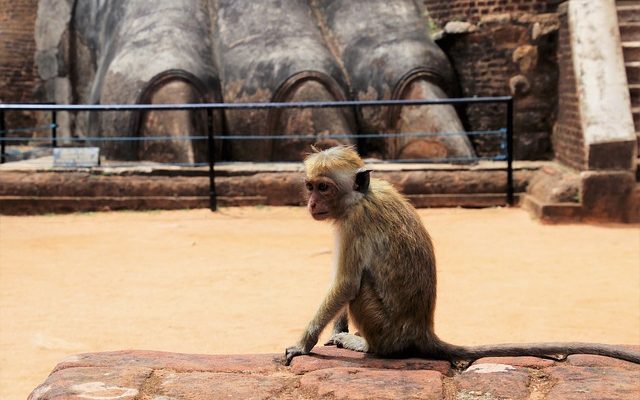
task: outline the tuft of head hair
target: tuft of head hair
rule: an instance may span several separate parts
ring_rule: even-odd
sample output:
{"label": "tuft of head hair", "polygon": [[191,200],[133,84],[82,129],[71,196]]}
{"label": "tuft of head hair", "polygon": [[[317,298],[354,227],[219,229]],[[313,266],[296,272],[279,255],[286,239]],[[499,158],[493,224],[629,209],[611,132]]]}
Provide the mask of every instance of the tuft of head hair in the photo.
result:
{"label": "tuft of head hair", "polygon": [[342,145],[323,150],[319,150],[312,146],[313,152],[306,157],[304,162],[307,178],[311,178],[319,176],[324,176],[333,177],[337,174],[352,173],[365,166],[364,162],[360,157],[353,146],[346,145]]}

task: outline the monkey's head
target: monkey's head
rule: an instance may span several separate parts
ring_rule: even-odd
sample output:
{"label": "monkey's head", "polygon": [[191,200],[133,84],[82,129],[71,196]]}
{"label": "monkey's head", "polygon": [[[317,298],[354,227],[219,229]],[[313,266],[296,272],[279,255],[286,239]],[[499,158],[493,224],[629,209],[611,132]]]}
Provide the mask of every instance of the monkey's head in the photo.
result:
{"label": "monkey's head", "polygon": [[339,146],[320,151],[314,148],[314,152],[305,158],[304,163],[306,173],[305,184],[308,195],[307,207],[313,218],[317,220],[336,219],[340,217],[348,207],[363,197],[369,191],[369,170],[364,168],[364,163],[352,146]]}

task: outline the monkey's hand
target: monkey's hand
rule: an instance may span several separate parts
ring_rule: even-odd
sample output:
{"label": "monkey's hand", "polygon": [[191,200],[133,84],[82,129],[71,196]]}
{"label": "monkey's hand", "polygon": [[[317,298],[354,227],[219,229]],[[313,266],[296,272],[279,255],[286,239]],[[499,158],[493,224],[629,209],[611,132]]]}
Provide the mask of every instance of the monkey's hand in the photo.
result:
{"label": "monkey's hand", "polygon": [[293,358],[297,356],[309,354],[309,351],[305,351],[302,347],[298,346],[294,346],[287,348],[285,352],[285,366],[289,366]]}

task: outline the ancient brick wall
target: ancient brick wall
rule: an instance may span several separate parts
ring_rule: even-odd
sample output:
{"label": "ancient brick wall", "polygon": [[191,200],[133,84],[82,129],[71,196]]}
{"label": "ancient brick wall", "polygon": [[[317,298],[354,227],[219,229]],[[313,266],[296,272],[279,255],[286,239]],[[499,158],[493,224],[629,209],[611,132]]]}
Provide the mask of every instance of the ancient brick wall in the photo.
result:
{"label": "ancient brick wall", "polygon": [[[460,95],[467,97],[512,95],[514,99],[514,150],[516,159],[549,159],[553,157],[551,139],[557,104],[557,66],[556,53],[558,20],[552,2],[527,0],[425,0],[424,4],[431,18],[442,28],[450,21],[465,21],[452,29],[444,28],[444,36],[438,42],[450,59],[458,78]],[[492,130],[506,126],[506,107],[498,105],[472,105],[461,111],[465,120],[467,130]],[[491,156],[503,152],[501,140],[495,136],[472,136],[471,139],[479,156]]]}
{"label": "ancient brick wall", "polygon": [[424,4],[428,8],[430,16],[439,25],[443,26],[446,22],[456,20],[472,22],[476,22],[483,16],[502,13],[523,12],[532,13],[536,14],[541,13],[552,12],[555,7],[554,1],[546,0],[424,0]]}
{"label": "ancient brick wall", "polygon": [[[34,29],[37,12],[37,0],[0,0],[0,102],[9,103],[27,103],[37,101],[35,90],[39,85],[39,80],[34,60],[35,48]],[[7,112],[6,118],[8,127],[16,127],[33,126],[35,122],[34,116],[30,113]]]}
{"label": "ancient brick wall", "polygon": [[574,71],[567,14],[560,13],[560,26],[558,36],[558,61],[560,76],[558,84],[558,101],[560,105],[558,112],[557,121],[553,137],[553,143],[556,159],[578,170],[584,169],[586,159],[583,135],[581,130],[579,101],[576,86],[576,79]]}

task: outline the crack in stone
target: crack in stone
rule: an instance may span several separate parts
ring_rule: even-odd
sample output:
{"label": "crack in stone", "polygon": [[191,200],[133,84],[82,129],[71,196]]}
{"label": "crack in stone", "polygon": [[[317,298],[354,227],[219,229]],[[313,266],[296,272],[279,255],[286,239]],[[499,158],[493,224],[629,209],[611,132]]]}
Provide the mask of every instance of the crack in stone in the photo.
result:
{"label": "crack in stone", "polygon": [[157,390],[161,382],[161,379],[156,370],[152,369],[143,382],[139,389],[139,393],[133,400],[153,400],[153,395],[157,393]]}

